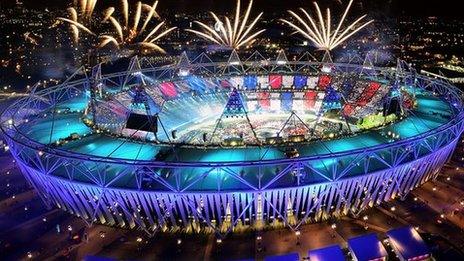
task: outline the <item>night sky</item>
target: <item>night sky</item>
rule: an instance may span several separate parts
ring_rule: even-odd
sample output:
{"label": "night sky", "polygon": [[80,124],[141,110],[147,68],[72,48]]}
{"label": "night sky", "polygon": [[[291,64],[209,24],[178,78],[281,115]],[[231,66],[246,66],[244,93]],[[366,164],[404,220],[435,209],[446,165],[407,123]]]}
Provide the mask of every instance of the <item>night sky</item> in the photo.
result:
{"label": "night sky", "polygon": [[[461,0],[443,0],[437,1],[415,0],[357,0],[352,11],[366,12],[375,16],[379,14],[391,16],[405,15],[412,16],[436,16],[443,17],[462,18]],[[160,0],[160,10],[163,11],[169,10],[185,12],[193,12],[213,10],[214,11],[224,11],[233,8],[236,0]],[[255,10],[261,10],[270,13],[276,13],[289,8],[311,6],[312,0],[255,0]],[[72,0],[22,0],[26,7],[31,8],[55,7],[60,8],[65,7]],[[340,5],[340,1],[345,5],[349,0],[319,0],[321,7],[325,7],[329,6],[333,9]],[[118,0],[100,0],[97,5],[101,7],[109,5],[116,5],[121,2]],[[16,0],[0,0],[2,5],[12,4]],[[243,5],[247,3],[247,0],[242,0]],[[143,2],[150,2],[153,0],[144,0]],[[135,2],[137,0],[129,0]]]}

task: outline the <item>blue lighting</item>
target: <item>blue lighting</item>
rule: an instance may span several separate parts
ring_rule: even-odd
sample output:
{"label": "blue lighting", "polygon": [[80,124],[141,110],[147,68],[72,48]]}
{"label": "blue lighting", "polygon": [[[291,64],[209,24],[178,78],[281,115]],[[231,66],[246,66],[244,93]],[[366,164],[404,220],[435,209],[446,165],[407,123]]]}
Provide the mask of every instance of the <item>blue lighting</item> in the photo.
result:
{"label": "blue lighting", "polygon": [[294,78],[294,83],[295,89],[302,89],[307,85],[307,81],[308,77],[306,76],[299,75],[295,75]]}
{"label": "blue lighting", "polygon": [[252,90],[256,89],[258,82],[257,76],[255,75],[246,75],[244,78],[244,87],[247,89]]}
{"label": "blue lighting", "polygon": [[285,92],[281,94],[281,98],[282,102],[281,104],[283,112],[284,111],[290,111],[292,110],[293,102],[293,93],[291,92]]}

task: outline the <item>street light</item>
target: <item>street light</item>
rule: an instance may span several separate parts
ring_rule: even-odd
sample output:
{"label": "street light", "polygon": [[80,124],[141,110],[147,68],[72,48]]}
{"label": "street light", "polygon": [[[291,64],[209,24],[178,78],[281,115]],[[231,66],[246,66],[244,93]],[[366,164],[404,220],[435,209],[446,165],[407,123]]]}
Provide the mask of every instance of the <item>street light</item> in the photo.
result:
{"label": "street light", "polygon": [[298,229],[296,232],[295,230],[296,240],[296,245],[300,245],[300,239],[299,241],[301,233]]}
{"label": "street light", "polygon": [[365,216],[363,216],[364,224],[364,228],[366,231],[369,227],[367,223],[368,217],[366,214]]}
{"label": "street light", "polygon": [[335,228],[336,230],[337,226],[334,222],[331,226],[332,230],[333,228],[332,234],[332,238],[335,238],[336,237],[335,232]]}
{"label": "street light", "polygon": [[141,251],[142,249],[142,240],[143,242],[142,236],[141,238],[140,236],[136,238],[137,246],[137,251]]}

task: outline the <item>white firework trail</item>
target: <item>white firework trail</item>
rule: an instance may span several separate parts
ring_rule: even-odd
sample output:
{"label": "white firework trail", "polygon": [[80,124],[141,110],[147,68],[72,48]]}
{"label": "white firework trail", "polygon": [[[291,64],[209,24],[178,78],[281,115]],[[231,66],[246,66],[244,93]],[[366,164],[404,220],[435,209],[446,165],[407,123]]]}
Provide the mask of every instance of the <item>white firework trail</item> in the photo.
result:
{"label": "white firework trail", "polygon": [[193,21],[201,27],[202,31],[191,29],[186,29],[186,31],[191,32],[204,39],[221,46],[234,49],[238,49],[248,43],[254,41],[257,36],[265,31],[264,29],[253,32],[252,31],[256,24],[262,16],[262,12],[252,20],[251,24],[247,24],[248,22],[253,3],[253,0],[250,1],[242,19],[241,15],[240,0],[237,0],[235,16],[231,20],[229,17],[225,16],[222,22],[214,12],[210,12],[217,27],[217,31],[214,26],[210,26],[200,21]]}
{"label": "white firework trail", "polygon": [[319,6],[315,1],[314,3],[317,15],[317,20],[310,15],[307,11],[302,8],[298,9],[302,12],[302,16],[293,11],[289,10],[289,14],[295,19],[297,20],[297,23],[292,22],[285,19],[280,19],[282,21],[304,37],[312,42],[319,48],[323,50],[330,51],[332,50],[365,27],[373,22],[373,20],[365,21],[366,15],[360,17],[344,28],[344,22],[354,0],[350,0],[342,16],[334,30],[333,31],[331,25],[332,19],[329,7],[326,10],[326,17],[325,20]]}

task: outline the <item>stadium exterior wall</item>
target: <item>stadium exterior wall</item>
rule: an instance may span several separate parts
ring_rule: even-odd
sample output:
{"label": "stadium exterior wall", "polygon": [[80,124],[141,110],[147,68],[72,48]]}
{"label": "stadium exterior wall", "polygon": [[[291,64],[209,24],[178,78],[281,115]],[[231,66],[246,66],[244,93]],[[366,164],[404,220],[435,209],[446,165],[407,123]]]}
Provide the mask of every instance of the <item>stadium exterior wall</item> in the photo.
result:
{"label": "stadium exterior wall", "polygon": [[197,192],[177,193],[129,190],[113,188],[104,188],[93,185],[74,182],[45,173],[21,161],[19,166],[28,179],[49,203],[91,222],[96,222],[113,226],[129,228],[140,228],[150,233],[159,230],[197,232],[202,231],[224,233],[249,227],[258,228],[266,225],[277,226],[288,226],[296,231],[303,223],[324,220],[332,216],[345,215],[349,213],[356,215],[365,208],[406,194],[414,188],[435,177],[452,154],[458,140],[456,137],[451,143],[430,154],[411,162],[365,175],[331,182],[291,188],[273,189],[250,192]]}

